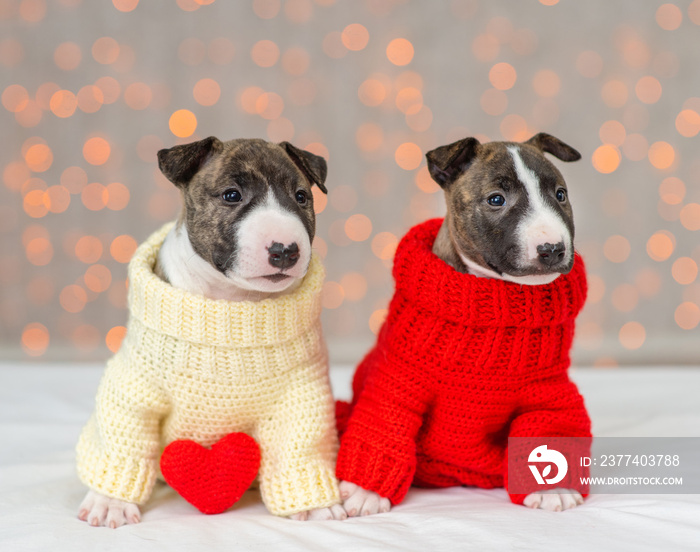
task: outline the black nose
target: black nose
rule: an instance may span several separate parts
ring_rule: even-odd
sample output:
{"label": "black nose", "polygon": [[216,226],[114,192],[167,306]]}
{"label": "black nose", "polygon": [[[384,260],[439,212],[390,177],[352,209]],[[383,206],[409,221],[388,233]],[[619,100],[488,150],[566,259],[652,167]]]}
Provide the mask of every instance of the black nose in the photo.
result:
{"label": "black nose", "polygon": [[551,267],[563,261],[566,253],[566,248],[563,242],[554,245],[549,243],[537,246],[537,250],[539,257],[539,261],[547,267]]}
{"label": "black nose", "polygon": [[268,249],[269,258],[268,259],[270,265],[281,270],[288,269],[295,265],[298,260],[300,255],[298,245],[294,242],[286,248],[282,243],[274,242]]}

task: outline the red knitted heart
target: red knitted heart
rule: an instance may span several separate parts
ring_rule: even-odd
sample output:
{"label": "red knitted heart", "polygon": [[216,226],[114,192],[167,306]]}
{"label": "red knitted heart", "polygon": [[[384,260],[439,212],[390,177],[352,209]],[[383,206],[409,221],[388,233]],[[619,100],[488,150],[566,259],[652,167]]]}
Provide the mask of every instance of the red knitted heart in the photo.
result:
{"label": "red knitted heart", "polygon": [[186,500],[206,515],[222,513],[238,501],[254,480],[260,464],[260,452],[256,441],[251,437],[243,433],[231,433],[220,440],[209,449],[191,440],[179,440],[171,442],[164,450],[160,460],[161,471],[167,483],[173,488]]}

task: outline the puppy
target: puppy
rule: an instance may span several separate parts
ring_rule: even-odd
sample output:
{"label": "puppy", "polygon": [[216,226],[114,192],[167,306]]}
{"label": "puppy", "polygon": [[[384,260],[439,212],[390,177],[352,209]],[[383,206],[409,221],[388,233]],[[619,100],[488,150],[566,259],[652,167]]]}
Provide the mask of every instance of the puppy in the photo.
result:
{"label": "puppy", "polygon": [[[342,437],[337,469],[344,506],[350,516],[384,512],[401,500],[410,484],[432,487],[471,485],[487,488],[506,485],[505,461],[507,437],[550,435],[590,437],[590,422],[579,393],[567,377],[574,318],[584,304],[586,285],[582,260],[573,252],[574,224],[566,184],[559,170],[543,156],[546,152],[566,162],[579,160],[581,154],[556,138],[541,132],[524,143],[496,142],[481,144],[473,137],[427,152],[430,176],[444,189],[447,206],[445,220],[429,221],[412,229],[399,246],[394,263],[396,291],[375,347],[359,365],[353,381],[353,403],[336,405]],[[584,502],[580,492],[563,488],[510,497],[514,502],[549,510],[564,510]],[[362,467],[360,457],[369,465]]]}
{"label": "puppy", "polygon": [[[297,519],[342,519],[347,516],[339,502],[333,471],[336,445],[325,346],[320,330],[320,288],[324,271],[310,249],[315,231],[312,186],[317,185],[325,194],[326,161],[287,142],[274,144],[259,140],[221,141],[211,136],[201,141],[158,151],[159,169],[181,192],[184,208],[175,224],[152,237],[137,252],[130,266],[130,320],[125,343],[109,364],[98,393],[97,410],[83,432],[78,448],[79,476],[91,488],[79,509],[79,518],[94,526],[116,527],[140,521],[139,505],[148,498],[158,471],[157,460],[165,446],[178,439],[190,439],[209,447],[231,432],[244,432],[254,437],[260,449],[260,488],[269,511]],[[321,487],[312,489],[317,505],[303,494],[318,481],[323,481]],[[304,399],[306,412],[294,411],[297,400]],[[271,342],[270,331],[291,336]],[[307,355],[300,364],[294,359],[300,349]],[[187,338],[168,328],[174,323]],[[262,325],[267,333],[255,335],[255,329]],[[145,343],[151,335],[159,348]],[[165,319],[171,308],[174,320]]]}

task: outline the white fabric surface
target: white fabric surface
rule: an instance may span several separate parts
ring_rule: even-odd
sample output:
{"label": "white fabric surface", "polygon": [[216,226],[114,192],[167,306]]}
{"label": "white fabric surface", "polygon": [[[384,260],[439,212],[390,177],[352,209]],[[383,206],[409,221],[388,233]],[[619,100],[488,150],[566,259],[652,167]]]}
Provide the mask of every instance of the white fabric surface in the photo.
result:
{"label": "white fabric surface", "polygon": [[[273,517],[266,512],[256,491],[250,491],[232,510],[217,516],[203,516],[163,484],[159,486],[143,513],[142,523],[114,530],[90,527],[75,516],[85,491],[74,472],[74,447],[80,430],[91,411],[102,367],[13,364],[0,364],[0,551],[129,551],[154,550],[351,551],[558,550],[672,551],[700,550],[700,495],[599,495],[590,497],[582,507],[560,513],[533,510],[510,504],[505,491],[458,488],[439,490],[412,489],[404,502],[387,514],[333,522],[299,522]],[[576,370],[573,375],[585,397],[597,436],[700,436],[700,369],[662,369]],[[336,366],[331,375],[337,397],[346,398],[350,392],[351,369]]]}

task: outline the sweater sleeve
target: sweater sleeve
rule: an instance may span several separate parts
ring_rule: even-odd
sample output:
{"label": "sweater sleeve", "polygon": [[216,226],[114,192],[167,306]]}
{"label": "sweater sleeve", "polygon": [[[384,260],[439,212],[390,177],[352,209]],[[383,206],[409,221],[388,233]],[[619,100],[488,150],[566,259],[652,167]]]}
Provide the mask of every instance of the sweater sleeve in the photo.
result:
{"label": "sweater sleeve", "polygon": [[[540,437],[563,438],[579,438],[566,441],[566,445],[580,455],[588,455],[590,451],[591,423],[582,398],[575,385],[566,376],[552,380],[548,380],[527,386],[528,399],[523,406],[523,411],[512,421],[508,438],[533,438]],[[504,486],[508,491],[523,487],[522,480],[516,480],[521,474],[509,474],[508,467],[509,456],[521,459],[526,462],[533,444],[542,444],[535,439],[515,439],[507,448],[504,461]],[[559,483],[541,488],[546,490],[552,487],[578,490],[584,497],[588,495],[588,486],[582,485],[579,477],[588,476],[588,469],[571,465],[566,477]],[[522,504],[527,494],[508,492],[512,503]],[[526,474],[527,487],[532,487],[529,470]],[[522,448],[528,444],[527,450]]]}
{"label": "sweater sleeve", "polygon": [[128,349],[125,345],[108,363],[97,394],[95,411],[82,432],[77,447],[77,467],[79,477],[87,486],[104,495],[135,503],[142,504],[148,500],[156,479],[161,445],[159,435],[160,422],[169,407],[165,393],[148,382],[145,367],[128,354]]}
{"label": "sweater sleeve", "polygon": [[401,503],[411,484],[416,468],[416,436],[420,428],[427,405],[426,390],[421,385],[421,378],[415,376],[408,366],[400,366],[385,355],[375,350],[364,362],[377,363],[367,369],[367,377],[362,391],[356,401],[346,430],[342,437],[336,472],[339,479],[349,481],[389,499],[394,504]]}
{"label": "sweater sleeve", "polygon": [[260,422],[256,436],[261,452],[261,461],[259,473],[260,488],[263,501],[272,515],[287,516],[303,511],[331,506],[340,502],[338,487],[334,469],[338,446],[335,428],[334,410],[328,373],[328,358],[323,354],[323,358],[294,370],[282,384],[284,388],[269,415]]}

